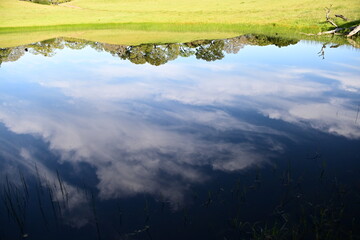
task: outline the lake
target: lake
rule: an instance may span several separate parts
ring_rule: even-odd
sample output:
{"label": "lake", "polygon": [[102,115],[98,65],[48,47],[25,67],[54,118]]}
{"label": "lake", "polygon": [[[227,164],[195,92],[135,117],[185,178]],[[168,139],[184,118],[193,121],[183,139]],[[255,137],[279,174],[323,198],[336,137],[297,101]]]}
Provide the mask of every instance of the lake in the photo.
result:
{"label": "lake", "polygon": [[0,214],[0,239],[222,239],[360,239],[360,50],[351,46],[257,35],[244,35],[234,38],[163,44],[117,45],[71,38],[56,38],[22,46],[0,49],[0,179],[1,191]]}

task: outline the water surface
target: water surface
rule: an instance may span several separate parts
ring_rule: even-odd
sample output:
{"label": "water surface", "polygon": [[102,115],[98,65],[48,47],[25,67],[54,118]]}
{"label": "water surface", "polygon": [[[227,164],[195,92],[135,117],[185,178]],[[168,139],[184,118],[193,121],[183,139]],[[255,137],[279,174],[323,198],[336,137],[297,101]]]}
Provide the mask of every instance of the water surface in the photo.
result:
{"label": "water surface", "polygon": [[177,44],[126,46],[114,45],[70,39],[55,39],[15,48],[3,49],[0,72],[0,170],[2,189],[0,240],[26,236],[30,239],[193,239],[263,239],[268,236],[289,240],[289,235],[314,239],[317,233],[321,239],[345,239],[358,236],[360,152],[360,97],[360,56],[358,50],[347,46],[247,35],[232,39],[199,41]]}

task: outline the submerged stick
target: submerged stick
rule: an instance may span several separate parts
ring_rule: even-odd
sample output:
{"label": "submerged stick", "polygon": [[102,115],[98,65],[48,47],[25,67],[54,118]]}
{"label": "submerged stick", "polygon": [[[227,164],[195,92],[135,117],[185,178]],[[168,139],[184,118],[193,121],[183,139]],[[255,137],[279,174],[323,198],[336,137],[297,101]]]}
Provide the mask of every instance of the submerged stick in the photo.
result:
{"label": "submerged stick", "polygon": [[41,188],[43,188],[38,185],[40,184],[36,184],[36,190],[38,201],[38,203],[41,215],[45,225],[45,227],[48,231],[48,223],[44,210],[41,198],[41,194],[44,194],[42,193],[41,192]]}
{"label": "submerged stick", "polygon": [[97,232],[98,240],[101,240],[101,236],[100,231],[99,223],[97,215],[95,202],[95,198],[92,192],[91,193],[91,206],[94,216],[95,223]]}
{"label": "submerged stick", "polygon": [[[17,210],[16,211],[16,206],[12,199],[12,195],[15,194],[17,194],[12,191],[11,185],[8,179],[8,177],[6,174],[6,186],[4,186],[4,202],[6,206],[9,216],[12,216],[20,230],[22,236],[26,235],[25,234],[25,222],[20,212],[19,214]],[[17,206],[19,207],[19,203]],[[19,209],[20,211],[22,210],[20,209]]]}
{"label": "submerged stick", "polygon": [[56,226],[59,226],[58,222],[58,218],[56,209],[53,197],[53,191],[50,184],[48,183],[47,182],[47,187],[50,200],[52,208],[53,211],[56,224]]}
{"label": "submerged stick", "polygon": [[35,162],[35,167],[37,182],[37,186],[39,186],[41,194],[43,194],[43,190],[41,182],[41,178],[39,170],[36,163]]}
{"label": "submerged stick", "polygon": [[20,177],[23,187],[25,193],[27,198],[29,198],[29,193],[27,184],[24,176],[20,169],[19,168],[19,173]]}
{"label": "submerged stick", "polygon": [[358,43],[352,39],[351,38],[347,38],[348,43],[354,47],[356,48],[360,48],[360,43]]}

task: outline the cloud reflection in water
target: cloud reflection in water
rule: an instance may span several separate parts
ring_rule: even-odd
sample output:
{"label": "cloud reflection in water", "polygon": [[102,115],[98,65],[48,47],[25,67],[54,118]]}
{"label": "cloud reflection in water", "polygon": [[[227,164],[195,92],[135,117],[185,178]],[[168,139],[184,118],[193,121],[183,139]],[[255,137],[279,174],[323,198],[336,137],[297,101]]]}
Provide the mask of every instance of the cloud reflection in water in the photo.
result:
{"label": "cloud reflection in water", "polygon": [[[88,49],[81,52],[63,51],[49,60],[41,58],[45,65],[31,68],[32,76],[18,70],[32,64],[34,56],[25,56],[16,64],[8,67],[4,64],[5,73],[0,101],[0,119],[12,133],[37,135],[49,144],[49,148],[61,157],[61,161],[70,163],[85,162],[95,167],[99,182],[97,186],[103,199],[128,196],[140,193],[147,193],[159,195],[175,203],[183,201],[189,186],[207,181],[210,177],[201,167],[208,166],[221,171],[234,171],[243,169],[254,164],[262,164],[285,150],[283,139],[297,139],[286,132],[272,128],[271,123],[259,123],[248,118],[247,113],[257,113],[272,119],[278,119],[300,126],[355,139],[360,137],[359,124],[356,120],[357,112],[356,98],[359,93],[359,69],[351,66],[335,72],[329,67],[313,68],[301,66],[253,64],[243,61],[240,54],[231,61],[208,63],[187,59],[189,62],[177,61],[158,67],[147,65],[140,66],[118,61]],[[29,86],[24,95],[13,89],[24,84]],[[301,44],[293,47],[305,47]]]}

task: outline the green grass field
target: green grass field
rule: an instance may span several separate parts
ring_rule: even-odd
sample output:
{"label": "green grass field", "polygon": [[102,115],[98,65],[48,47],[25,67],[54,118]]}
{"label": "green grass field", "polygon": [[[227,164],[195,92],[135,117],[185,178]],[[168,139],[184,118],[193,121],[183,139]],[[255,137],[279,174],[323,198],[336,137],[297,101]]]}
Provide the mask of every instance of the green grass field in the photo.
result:
{"label": "green grass field", "polygon": [[115,0],[75,0],[68,3],[57,5],[44,5],[28,2],[16,0],[0,0],[0,28],[4,27],[45,26],[53,25],[74,24],[125,23],[201,23],[248,24],[277,24],[283,26],[310,27],[314,27],[318,26],[320,22],[324,21],[325,16],[324,7],[328,7],[332,4],[332,9],[333,13],[342,14],[353,20],[360,19],[360,1],[356,0],[344,0],[340,1],[328,0],[315,1],[311,0],[201,0],[194,1],[192,0]]}
{"label": "green grass field", "polygon": [[[332,5],[332,14],[343,14],[351,20],[355,21],[360,19],[360,0],[344,0],[340,1],[326,0],[319,1],[305,0],[202,0],[195,1],[183,0],[76,0],[58,5],[44,5],[16,0],[0,0],[0,47],[37,40],[41,40],[56,36],[78,36],[93,40],[105,40],[109,42],[120,42],[112,29],[121,29],[118,31],[148,31],[147,38],[162,42],[169,40],[173,42],[183,39],[190,40],[204,36],[206,32],[212,32],[212,36],[223,37],[230,37],[237,33],[259,32],[268,33],[289,33],[311,32],[315,33],[322,29],[332,27],[325,20],[325,7]],[[141,42],[139,34],[133,34],[131,39],[125,34],[121,34],[122,43]],[[180,36],[179,32],[188,32],[188,36]],[[340,19],[335,20],[340,24],[345,23]],[[98,29],[97,33],[90,32],[94,29]]]}

